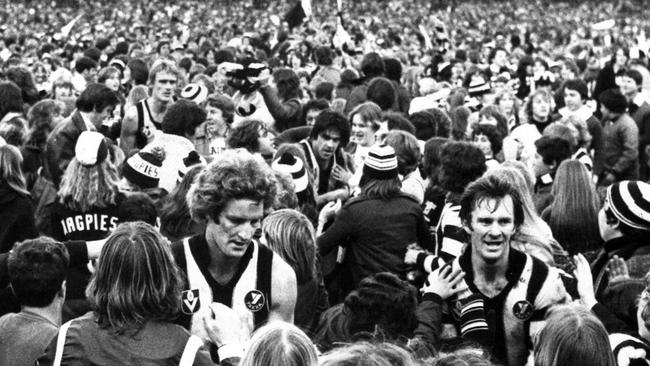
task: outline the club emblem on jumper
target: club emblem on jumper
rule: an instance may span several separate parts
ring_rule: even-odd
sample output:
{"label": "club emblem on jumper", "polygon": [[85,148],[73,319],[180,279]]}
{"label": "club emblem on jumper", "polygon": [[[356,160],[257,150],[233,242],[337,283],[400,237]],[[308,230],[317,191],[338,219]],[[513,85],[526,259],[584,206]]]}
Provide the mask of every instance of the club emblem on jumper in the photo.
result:
{"label": "club emblem on jumper", "polygon": [[192,314],[197,312],[200,308],[199,289],[190,289],[192,290],[182,291],[182,306],[181,306],[183,314]]}
{"label": "club emblem on jumper", "polygon": [[533,305],[529,302],[525,300],[523,300],[515,303],[513,307],[513,313],[518,319],[523,320],[527,320],[531,318],[534,308],[533,310]]}
{"label": "club emblem on jumper", "polygon": [[253,312],[257,312],[261,310],[265,306],[266,302],[265,297],[263,293],[257,290],[251,290],[246,294],[244,298],[244,302],[246,306],[249,310]]}

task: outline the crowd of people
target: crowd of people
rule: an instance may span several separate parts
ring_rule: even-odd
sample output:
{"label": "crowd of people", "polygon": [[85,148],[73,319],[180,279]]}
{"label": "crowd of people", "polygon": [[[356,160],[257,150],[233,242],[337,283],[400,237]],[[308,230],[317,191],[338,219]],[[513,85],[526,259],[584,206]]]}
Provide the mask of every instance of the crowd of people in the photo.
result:
{"label": "crowd of people", "polygon": [[0,365],[388,365],[621,366],[650,364],[650,50],[642,1],[333,1],[114,1],[9,2],[0,12]]}

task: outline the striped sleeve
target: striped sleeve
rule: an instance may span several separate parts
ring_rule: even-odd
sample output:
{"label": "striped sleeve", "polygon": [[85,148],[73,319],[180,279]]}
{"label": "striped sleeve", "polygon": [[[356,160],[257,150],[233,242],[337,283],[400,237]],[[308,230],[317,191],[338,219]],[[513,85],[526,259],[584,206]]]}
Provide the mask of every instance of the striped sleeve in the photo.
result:
{"label": "striped sleeve", "polygon": [[460,205],[453,205],[448,203],[443,210],[437,231],[437,240],[436,255],[446,261],[452,260],[461,254],[467,239],[467,234],[463,227],[459,214],[460,210]]}

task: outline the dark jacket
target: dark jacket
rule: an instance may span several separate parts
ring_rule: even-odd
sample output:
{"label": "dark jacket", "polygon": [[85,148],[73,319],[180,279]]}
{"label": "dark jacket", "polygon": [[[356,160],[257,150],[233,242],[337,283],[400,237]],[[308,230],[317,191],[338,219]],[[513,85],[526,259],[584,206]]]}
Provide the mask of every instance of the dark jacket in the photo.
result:
{"label": "dark jacket", "polygon": [[418,243],[422,248],[433,250],[433,243],[420,206],[412,197],[401,194],[387,200],[359,197],[347,202],[342,208],[332,225],[318,238],[317,242],[321,255],[325,255],[340,245],[346,247],[345,264],[350,270],[352,276],[350,280],[353,288],[365,277],[381,272],[391,272],[405,279],[407,268],[403,260],[408,245],[412,243]]}
{"label": "dark jacket", "polygon": [[28,239],[37,237],[38,235],[35,225],[34,216],[34,210],[30,195],[20,194],[5,184],[0,184],[0,253],[8,252],[12,248],[15,243]]}
{"label": "dark jacket", "polygon": [[638,150],[639,146],[639,133],[637,125],[629,115],[624,113],[614,121],[605,122],[603,133],[603,174],[611,173],[616,177],[616,181],[629,180],[637,180],[639,176]]}
{"label": "dark jacket", "polygon": [[640,237],[625,236],[612,239],[606,242],[596,256],[591,265],[592,274],[593,274],[596,298],[600,301],[602,300],[601,296],[608,286],[608,276],[606,268],[610,259],[615,255],[627,262],[630,278],[644,278],[650,264],[650,234]]}
{"label": "dark jacket", "polygon": [[302,106],[299,100],[294,98],[281,102],[273,89],[268,86],[266,86],[259,89],[260,92],[271,115],[275,121],[275,130],[278,132],[282,132],[289,128],[300,126],[302,113]]}
{"label": "dark jacket", "polygon": [[48,137],[45,150],[46,164],[46,173],[52,180],[55,186],[59,186],[62,176],[70,161],[75,155],[75,145],[80,134],[87,129],[79,111],[75,111],[72,115],[58,124]]}
{"label": "dark jacket", "polygon": [[643,102],[640,106],[630,102],[629,111],[632,118],[636,123],[639,131],[639,158],[641,179],[645,180],[649,178],[650,172],[648,172],[648,157],[645,151],[646,147],[650,144],[650,106],[647,102]]}

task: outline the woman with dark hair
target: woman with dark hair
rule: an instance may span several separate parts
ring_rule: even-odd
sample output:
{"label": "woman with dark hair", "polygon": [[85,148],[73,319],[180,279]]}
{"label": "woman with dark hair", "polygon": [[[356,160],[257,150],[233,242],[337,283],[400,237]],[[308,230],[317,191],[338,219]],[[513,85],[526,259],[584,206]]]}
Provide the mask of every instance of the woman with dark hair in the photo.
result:
{"label": "woman with dark hair", "polygon": [[186,196],[195,178],[204,168],[204,166],[197,166],[191,168],[183,177],[181,181],[170,194],[165,197],[162,202],[162,207],[160,211],[160,232],[172,242],[203,232],[203,226],[192,220],[186,198]]}
{"label": "woman with dark hair", "polygon": [[204,342],[179,325],[173,323],[180,312],[181,304],[182,280],[173,258],[169,244],[152,226],[142,222],[121,224],[108,239],[101,252],[99,263],[85,292],[93,310],[63,325],[40,360],[40,364],[68,364],[73,363],[103,365],[125,364],[176,365],[180,364],[195,365],[213,365],[209,355],[202,348]]}
{"label": "woman with dark hair", "polygon": [[262,223],[262,241],[288,263],[295,270],[298,287],[297,303],[294,312],[294,323],[305,332],[310,333],[315,329],[321,313],[329,308],[328,296],[325,287],[319,259],[317,252],[315,235],[313,226],[306,216],[293,209],[282,209],[269,214]]}
{"label": "woman with dark hair", "polygon": [[271,115],[275,119],[274,128],[278,133],[290,128],[299,126],[302,114],[302,107],[300,101],[301,96],[300,81],[297,74],[293,70],[285,68],[274,70],[272,81],[270,84],[268,75],[259,79],[263,86],[260,88],[260,92]]}
{"label": "woman with dark hair", "polygon": [[[361,191],[358,197],[347,202],[340,210],[331,226],[319,236],[317,241],[321,255],[325,255],[342,244],[347,250],[343,264],[352,274],[345,285],[354,288],[363,278],[376,273],[388,271],[405,279],[407,269],[404,258],[408,244],[417,243],[423,248],[432,249],[431,237],[425,223],[421,208],[415,200],[401,192],[401,184],[398,174],[398,164],[394,149],[389,146],[374,145],[365,161],[359,186]],[[319,234],[340,203],[331,202],[324,207],[319,217]]]}
{"label": "woman with dark hair", "polygon": [[[8,252],[13,246],[17,242],[36,237],[37,233],[35,226],[34,215],[34,209],[32,205],[30,193],[27,191],[24,178],[21,169],[22,157],[18,148],[12,145],[6,144],[0,147],[0,253]],[[3,142],[0,139],[0,146]]]}
{"label": "woman with dark hair", "polygon": [[600,201],[595,187],[587,170],[582,163],[576,160],[566,160],[560,164],[555,177],[551,193],[553,197],[552,203],[542,212],[542,216],[549,224],[555,238],[571,255],[597,250],[601,247],[601,240],[599,230],[598,215],[600,208]]}
{"label": "woman with dark hair", "polygon": [[472,131],[472,140],[482,151],[485,157],[485,162],[488,170],[496,168],[501,164],[497,161],[496,156],[501,152],[503,143],[503,138],[499,130],[494,125],[480,123],[474,127]]}

